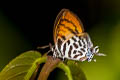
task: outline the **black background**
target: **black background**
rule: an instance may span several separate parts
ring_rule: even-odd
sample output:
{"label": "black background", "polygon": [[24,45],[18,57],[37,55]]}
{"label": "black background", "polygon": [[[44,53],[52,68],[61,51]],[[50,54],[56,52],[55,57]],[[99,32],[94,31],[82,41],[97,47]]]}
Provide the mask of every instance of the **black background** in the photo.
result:
{"label": "black background", "polygon": [[[78,16],[81,20],[83,23],[85,30],[85,31],[89,31],[89,29],[101,19],[100,8],[101,10],[101,3],[97,1],[79,1],[81,2],[71,4],[67,3],[63,4],[66,6],[62,6],[59,2],[56,7],[56,3],[50,4],[49,1],[47,5],[47,3],[41,3],[41,2],[29,4],[28,3],[24,4],[20,4],[19,2],[18,4],[3,6],[5,7],[1,8],[4,13],[4,15],[8,17],[8,19],[12,21],[22,33],[26,39],[27,39],[32,42],[33,47],[46,45],[50,42],[54,43],[53,42],[53,32],[54,22],[57,15],[60,11],[60,10],[64,8],[69,9],[74,12],[74,13],[78,15]],[[63,7],[58,7],[59,4]]]}

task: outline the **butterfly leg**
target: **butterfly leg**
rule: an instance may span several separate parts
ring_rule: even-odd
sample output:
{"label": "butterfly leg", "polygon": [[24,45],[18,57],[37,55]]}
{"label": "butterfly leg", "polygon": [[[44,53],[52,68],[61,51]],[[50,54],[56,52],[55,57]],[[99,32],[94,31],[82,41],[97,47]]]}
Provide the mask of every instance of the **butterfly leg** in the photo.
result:
{"label": "butterfly leg", "polygon": [[46,51],[46,55],[52,51],[53,53],[53,49],[54,45],[53,47],[51,43],[48,44],[50,45],[40,46],[42,47],[37,47],[37,49],[44,49],[50,47],[50,49],[47,53]]}
{"label": "butterfly leg", "polygon": [[37,49],[44,49],[49,47],[49,45],[44,45],[46,46],[37,47]]}
{"label": "butterfly leg", "polygon": [[53,58],[56,58],[56,55],[54,51],[53,54]]}
{"label": "butterfly leg", "polygon": [[53,53],[53,57],[54,59],[58,57],[56,54],[56,52],[54,48],[55,47],[51,45],[53,44],[49,43],[50,49]]}
{"label": "butterfly leg", "polygon": [[49,43],[49,46],[52,52],[54,51],[54,45],[53,47],[51,43]]}
{"label": "butterfly leg", "polygon": [[62,59],[64,62],[65,58],[65,57],[63,57]]}

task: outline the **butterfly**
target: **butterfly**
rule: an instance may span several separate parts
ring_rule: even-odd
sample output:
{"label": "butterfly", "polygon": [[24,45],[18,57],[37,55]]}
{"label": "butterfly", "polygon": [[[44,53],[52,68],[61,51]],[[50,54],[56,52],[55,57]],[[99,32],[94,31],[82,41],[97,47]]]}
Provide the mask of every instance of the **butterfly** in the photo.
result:
{"label": "butterfly", "polygon": [[53,33],[54,39],[54,47],[51,47],[51,51],[53,52],[53,57],[56,58],[62,58],[64,60],[65,58],[68,59],[72,60],[83,61],[87,60],[88,62],[92,61],[93,56],[96,55],[100,56],[104,56],[106,55],[102,53],[98,53],[99,51],[98,45],[94,47],[89,35],[87,34],[89,33],[84,32],[84,28],[82,23],[80,19],[71,11],[67,9],[62,9],[57,16],[56,20],[55,21]]}

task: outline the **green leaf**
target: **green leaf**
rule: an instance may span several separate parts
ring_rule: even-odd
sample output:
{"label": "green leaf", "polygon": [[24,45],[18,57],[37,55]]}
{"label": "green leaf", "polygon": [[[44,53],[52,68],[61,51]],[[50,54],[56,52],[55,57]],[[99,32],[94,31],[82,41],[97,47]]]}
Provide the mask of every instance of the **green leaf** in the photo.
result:
{"label": "green leaf", "polygon": [[69,67],[62,62],[60,62],[57,67],[61,69],[65,72],[65,74],[68,78],[68,80],[73,80],[72,77],[71,72]]}
{"label": "green leaf", "polygon": [[87,80],[85,76],[85,75],[81,69],[79,64],[74,61],[68,61],[67,64],[70,69],[73,79],[74,80]]}
{"label": "green leaf", "polygon": [[29,51],[22,53],[22,54],[14,59],[1,71],[0,76],[0,80],[29,80],[30,79],[32,75],[35,71],[37,69],[38,65],[39,64],[46,61],[46,57],[41,57],[41,54],[39,52],[35,51]]}
{"label": "green leaf", "polygon": [[[66,76],[67,76],[68,80],[87,80],[85,76],[85,75],[81,69],[79,64],[78,63],[74,61],[68,60],[67,63],[67,65],[62,62],[59,63],[57,67],[63,70],[64,71]],[[60,78],[60,77],[59,76],[59,78]]]}

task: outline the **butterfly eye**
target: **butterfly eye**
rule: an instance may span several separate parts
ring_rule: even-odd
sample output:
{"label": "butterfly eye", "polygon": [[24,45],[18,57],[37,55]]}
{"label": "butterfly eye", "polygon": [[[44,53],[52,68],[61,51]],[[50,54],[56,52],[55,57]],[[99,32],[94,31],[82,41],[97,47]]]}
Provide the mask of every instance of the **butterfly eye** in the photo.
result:
{"label": "butterfly eye", "polygon": [[97,45],[94,49],[94,53],[98,53],[99,51],[99,49]]}

